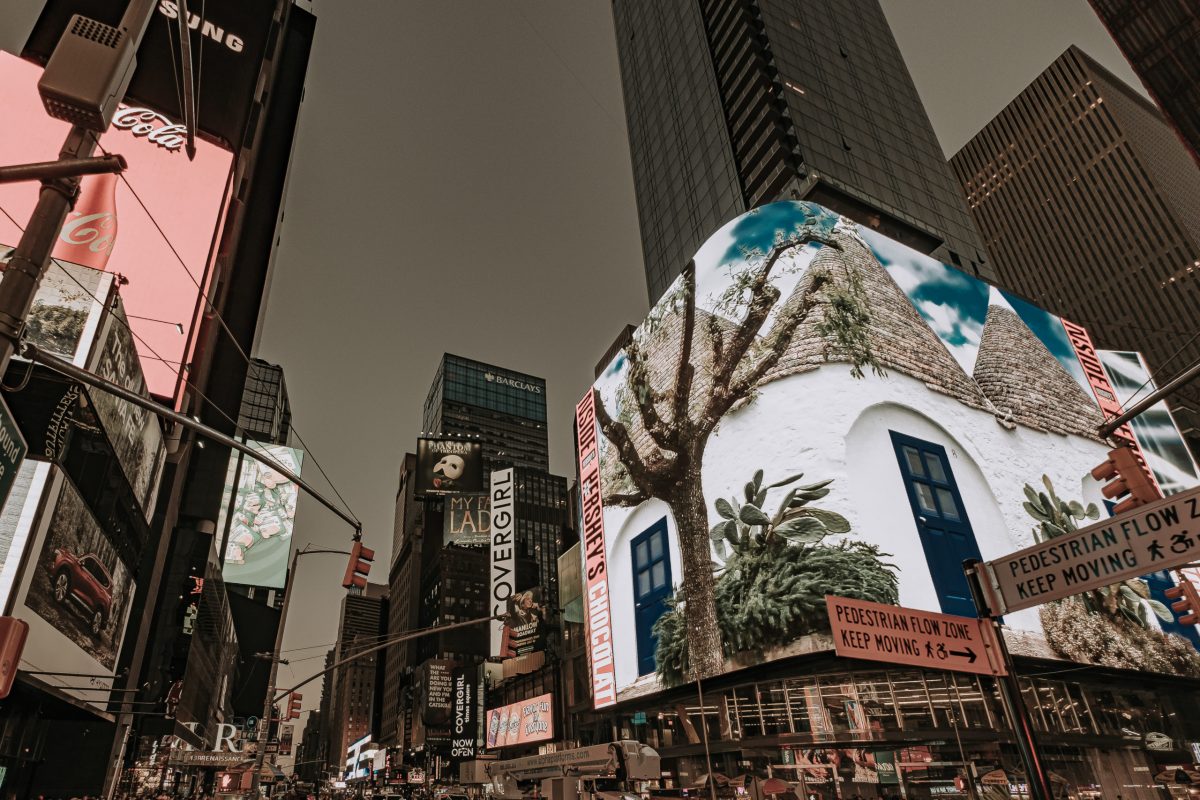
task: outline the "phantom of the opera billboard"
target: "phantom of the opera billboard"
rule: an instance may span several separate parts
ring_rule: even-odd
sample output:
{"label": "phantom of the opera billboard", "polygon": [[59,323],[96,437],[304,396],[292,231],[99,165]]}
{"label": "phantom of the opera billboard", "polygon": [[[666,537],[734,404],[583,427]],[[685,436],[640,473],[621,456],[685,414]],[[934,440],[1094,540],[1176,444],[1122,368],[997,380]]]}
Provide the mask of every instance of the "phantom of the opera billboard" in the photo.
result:
{"label": "phantom of the opera billboard", "polygon": [[[741,215],[711,237],[577,406],[585,603],[594,703],[601,708],[632,694],[831,646],[824,596],[829,594],[967,616],[976,615],[961,564],[970,558],[992,559],[1087,525],[1109,512],[1091,470],[1106,460],[1109,447],[1096,430],[1111,410],[1115,369],[1122,384],[1138,379],[1140,363],[1096,352],[1083,329],[811,203],[778,202]],[[1159,574],[1005,616],[1010,647],[1017,654],[1200,677],[1195,628],[1174,626],[1162,592],[1172,579]],[[1138,446],[1160,488],[1168,494],[1196,485],[1198,473],[1166,411],[1149,442],[1145,430],[1122,428],[1113,438]]]}
{"label": "phantom of the opera billboard", "polygon": [[485,492],[481,442],[453,438],[422,438],[418,440],[415,494],[421,496],[435,494],[479,494]]}
{"label": "phantom of the opera billboard", "polygon": [[[120,175],[85,176],[75,208],[69,213],[53,253],[53,257],[121,276],[121,293],[149,392],[171,401],[178,398],[180,378],[194,348],[194,330],[202,312],[201,293],[208,291],[210,257],[226,196],[233,154],[205,141],[197,141],[196,159],[190,162],[184,152],[182,125],[158,112],[134,106],[120,108],[109,131],[99,138],[100,149],[123,156],[129,167]],[[0,52],[0,105],[6,124],[0,127],[0,163],[15,164],[54,160],[70,126],[47,116],[36,89],[41,69],[8,54]],[[39,188],[36,182],[0,184],[0,244],[16,245],[36,203]]]}

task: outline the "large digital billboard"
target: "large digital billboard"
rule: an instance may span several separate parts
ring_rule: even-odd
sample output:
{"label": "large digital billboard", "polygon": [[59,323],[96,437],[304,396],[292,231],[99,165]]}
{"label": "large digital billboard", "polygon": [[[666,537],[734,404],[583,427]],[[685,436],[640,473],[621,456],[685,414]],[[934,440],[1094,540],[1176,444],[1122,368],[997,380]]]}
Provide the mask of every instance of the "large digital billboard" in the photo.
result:
{"label": "large digital billboard", "polygon": [[[210,256],[224,202],[232,163],[232,153],[199,141],[195,161],[187,160],[175,121],[156,113],[126,108],[99,141],[104,150],[124,156],[129,164],[124,176],[91,176],[84,179],[76,208],[68,216],[54,254],[59,258],[103,269],[124,279],[122,293],[149,391],[160,398],[176,399],[181,366],[190,359],[194,328],[202,312],[200,286],[207,290]],[[0,104],[6,123],[0,130],[0,161],[9,164],[54,160],[69,128],[66,123],[47,117],[36,88],[40,68],[0,52]],[[38,183],[0,184],[0,243],[16,244],[37,200]]]}
{"label": "large digital billboard", "polygon": [[[231,456],[224,489],[225,504],[218,519],[224,550],[223,575],[225,582],[277,588],[285,585],[299,489],[295,483],[265,463],[235,452]],[[303,451],[285,446],[248,442],[250,446],[298,475],[302,472]]]}
{"label": "large digital billboard", "polygon": [[487,710],[486,747],[492,749],[533,743],[553,739],[555,735],[553,720],[553,695],[549,693]]}
{"label": "large digital billboard", "polygon": [[[830,594],[967,616],[976,614],[962,570],[965,558],[994,558],[1082,527],[1107,512],[1091,469],[1105,461],[1110,445],[1098,438],[1100,381],[1086,334],[1043,310],[809,202],[778,202],[741,215],[714,234],[578,405],[585,617],[596,706],[611,704],[624,696],[830,646],[824,596]],[[1137,579],[1097,597],[1085,596],[1006,615],[1011,649],[1020,654],[1200,676],[1200,656],[1184,639],[1161,632],[1171,614],[1149,582]],[[1155,454],[1181,451],[1178,432],[1164,422],[1155,431],[1164,441],[1141,447],[1158,483],[1170,492],[1196,484],[1178,462]]]}

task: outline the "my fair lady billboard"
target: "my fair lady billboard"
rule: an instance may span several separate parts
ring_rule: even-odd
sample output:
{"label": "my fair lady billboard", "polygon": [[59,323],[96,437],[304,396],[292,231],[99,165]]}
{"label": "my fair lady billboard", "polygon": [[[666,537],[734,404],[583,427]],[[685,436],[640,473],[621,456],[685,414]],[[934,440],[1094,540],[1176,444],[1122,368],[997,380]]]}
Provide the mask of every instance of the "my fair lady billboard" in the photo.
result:
{"label": "my fair lady billboard", "polygon": [[[636,683],[640,692],[829,646],[825,595],[961,616],[977,614],[961,566],[967,558],[988,560],[1083,529],[1107,513],[1091,469],[1106,460],[1109,447],[1096,433],[1104,417],[1096,399],[1115,396],[1108,355],[1095,349],[1083,329],[814,204],[781,201],[744,214],[714,233],[577,406],[585,607],[595,706],[614,704]],[[1171,618],[1161,595],[1168,578],[1146,575],[1004,616],[1015,653],[1200,676],[1200,656],[1184,638],[1163,633]],[[1137,447],[1148,471],[1168,495],[1197,485],[1197,472],[1168,416],[1152,446],[1131,426],[1119,436]],[[1100,650],[1080,642],[1104,641]]]}

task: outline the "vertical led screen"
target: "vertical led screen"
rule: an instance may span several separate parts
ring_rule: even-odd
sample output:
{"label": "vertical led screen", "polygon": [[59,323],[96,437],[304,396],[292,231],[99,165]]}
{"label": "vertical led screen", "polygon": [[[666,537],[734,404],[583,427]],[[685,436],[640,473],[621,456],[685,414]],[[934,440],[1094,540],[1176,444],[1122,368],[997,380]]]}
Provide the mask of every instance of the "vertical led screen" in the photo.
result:
{"label": "vertical led screen", "polygon": [[[223,577],[226,582],[282,589],[285,583],[298,495],[297,485],[267,464],[234,452],[227,472],[224,495],[228,510],[223,509],[218,521],[218,530],[223,533],[224,551]],[[296,474],[301,473],[304,451],[280,445],[266,445],[250,442],[250,446]]]}
{"label": "vertical led screen", "polygon": [[[1090,523],[1104,513],[1100,487],[1089,475],[1110,447],[1096,435],[1103,418],[1063,320],[812,203],[780,201],[735,218],[711,237],[577,407],[588,633],[595,705],[609,704],[633,687],[668,686],[811,650],[829,628],[822,597],[831,594],[968,616],[976,614],[961,567],[965,558],[993,558]],[[1082,596],[1007,615],[1013,649],[1022,654],[1200,676],[1200,655],[1181,638],[1161,632],[1170,614],[1140,579],[1113,589],[1118,608]],[[1160,431],[1176,447],[1177,430]]]}
{"label": "vertical led screen", "polygon": [[[201,286],[207,287],[209,256],[222,208],[232,161],[232,153],[198,140],[196,160],[189,162],[182,148],[182,135],[175,122],[156,113],[129,109],[119,112],[112,128],[98,140],[104,150],[124,156],[129,166],[123,176],[92,176],[84,179],[79,200],[67,220],[55,251],[56,257],[119,274],[128,282],[122,291],[149,392],[163,398],[175,398],[182,364],[189,359],[193,329],[199,318]],[[14,164],[54,160],[69,126],[46,115],[36,90],[40,68],[0,52],[0,104],[6,123],[0,130],[0,162]],[[16,244],[36,202],[38,186],[31,183],[0,185],[0,243]]]}

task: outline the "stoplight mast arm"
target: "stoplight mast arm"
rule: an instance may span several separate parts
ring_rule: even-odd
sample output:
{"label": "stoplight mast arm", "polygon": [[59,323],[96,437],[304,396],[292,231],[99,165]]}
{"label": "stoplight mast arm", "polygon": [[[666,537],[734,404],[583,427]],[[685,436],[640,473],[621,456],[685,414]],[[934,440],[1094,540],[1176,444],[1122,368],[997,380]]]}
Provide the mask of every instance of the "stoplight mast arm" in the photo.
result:
{"label": "stoplight mast arm", "polygon": [[362,526],[358,519],[331,502],[292,471],[268,456],[229,436],[186,415],[182,414],[43,351],[28,341],[20,343],[20,354],[34,362],[40,363],[68,377],[120,398],[218,443],[234,449],[282,474],[354,529],[356,539],[361,538]]}
{"label": "stoplight mast arm", "polygon": [[316,673],[303,681],[277,694],[271,701],[272,705],[313,681],[351,662],[389,647],[393,645],[428,635],[437,634],[460,628],[479,625],[494,620],[502,618],[502,615],[492,615],[461,622],[415,630],[400,634],[383,642],[353,654]]}
{"label": "stoplight mast arm", "polygon": [[1101,425],[1098,431],[1101,438],[1107,440],[1112,433],[1132,419],[1144,412],[1171,394],[1177,389],[1200,375],[1200,361],[1197,361],[1174,378],[1148,395],[1123,413]]}

